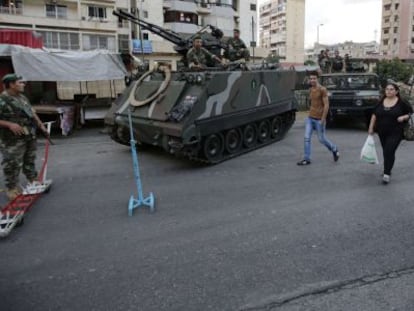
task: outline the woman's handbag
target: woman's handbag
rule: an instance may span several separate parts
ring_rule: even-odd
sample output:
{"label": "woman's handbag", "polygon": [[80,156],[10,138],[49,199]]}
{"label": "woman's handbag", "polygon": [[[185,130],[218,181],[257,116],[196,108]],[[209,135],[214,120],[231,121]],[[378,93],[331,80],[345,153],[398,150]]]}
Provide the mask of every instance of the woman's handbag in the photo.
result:
{"label": "woman's handbag", "polygon": [[410,114],[409,118],[408,120],[404,126],[404,132],[403,130],[404,139],[408,141],[414,141],[414,125],[413,114]]}

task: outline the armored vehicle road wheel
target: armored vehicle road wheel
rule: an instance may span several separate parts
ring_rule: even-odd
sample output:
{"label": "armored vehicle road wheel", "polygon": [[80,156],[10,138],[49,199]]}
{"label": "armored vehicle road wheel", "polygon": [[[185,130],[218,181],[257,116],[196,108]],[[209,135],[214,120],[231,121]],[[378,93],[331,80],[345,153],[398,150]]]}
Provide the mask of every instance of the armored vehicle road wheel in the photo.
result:
{"label": "armored vehicle road wheel", "polygon": [[261,120],[258,126],[258,140],[263,143],[269,140],[271,135],[271,125],[269,121],[267,120]]}
{"label": "armored vehicle road wheel", "polygon": [[255,125],[253,124],[249,124],[245,126],[243,132],[243,143],[246,148],[250,148],[254,146],[256,144],[257,138],[257,129]]}
{"label": "armored vehicle road wheel", "polygon": [[211,134],[205,138],[203,145],[203,150],[205,158],[209,161],[214,163],[219,161],[222,159],[223,155],[224,146],[223,141],[223,136],[220,134]]}
{"label": "armored vehicle road wheel", "polygon": [[225,147],[226,151],[230,154],[233,154],[239,151],[241,147],[242,143],[242,133],[240,129],[231,129],[226,132],[225,137]]}
{"label": "armored vehicle road wheel", "polygon": [[280,138],[282,134],[282,120],[281,118],[277,116],[278,117],[274,117],[271,124],[271,134],[272,138]]}

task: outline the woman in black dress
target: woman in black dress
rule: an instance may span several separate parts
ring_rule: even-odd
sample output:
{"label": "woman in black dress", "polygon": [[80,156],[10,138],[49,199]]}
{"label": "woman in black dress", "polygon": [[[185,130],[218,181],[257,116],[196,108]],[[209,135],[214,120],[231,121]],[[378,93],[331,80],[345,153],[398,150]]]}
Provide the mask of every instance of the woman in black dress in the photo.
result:
{"label": "woman in black dress", "polygon": [[374,128],[378,134],[383,151],[384,167],[382,182],[387,185],[390,181],[391,171],[394,165],[395,159],[395,153],[403,137],[403,128],[413,110],[411,106],[403,101],[400,97],[399,88],[395,83],[387,83],[385,90],[385,95],[374,109],[371,119],[368,132],[371,136],[374,132]]}

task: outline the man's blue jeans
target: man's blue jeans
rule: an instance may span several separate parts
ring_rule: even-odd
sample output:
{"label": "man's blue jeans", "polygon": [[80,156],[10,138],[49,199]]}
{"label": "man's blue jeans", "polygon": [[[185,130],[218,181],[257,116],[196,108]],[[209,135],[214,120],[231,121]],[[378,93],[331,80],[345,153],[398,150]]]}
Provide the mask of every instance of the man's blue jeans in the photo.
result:
{"label": "man's blue jeans", "polygon": [[316,131],[318,136],[319,142],[327,147],[329,151],[333,152],[337,150],[337,146],[328,140],[325,135],[325,125],[322,125],[320,120],[309,117],[305,119],[305,127],[304,150],[304,160],[311,161],[311,140],[312,134],[314,130]]}

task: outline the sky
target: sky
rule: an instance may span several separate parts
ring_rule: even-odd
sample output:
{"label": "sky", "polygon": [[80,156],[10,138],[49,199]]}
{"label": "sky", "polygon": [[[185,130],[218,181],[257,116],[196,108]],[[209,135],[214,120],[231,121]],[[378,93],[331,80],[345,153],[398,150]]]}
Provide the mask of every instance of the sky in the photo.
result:
{"label": "sky", "polygon": [[[382,6],[382,0],[305,0],[306,5],[305,10],[305,48],[312,47],[317,40],[317,32],[318,25],[323,24],[323,26],[319,26],[319,44],[331,44],[340,43],[345,41],[362,42],[366,42],[376,40],[378,43],[380,39]],[[259,5],[267,0],[258,0]]]}

